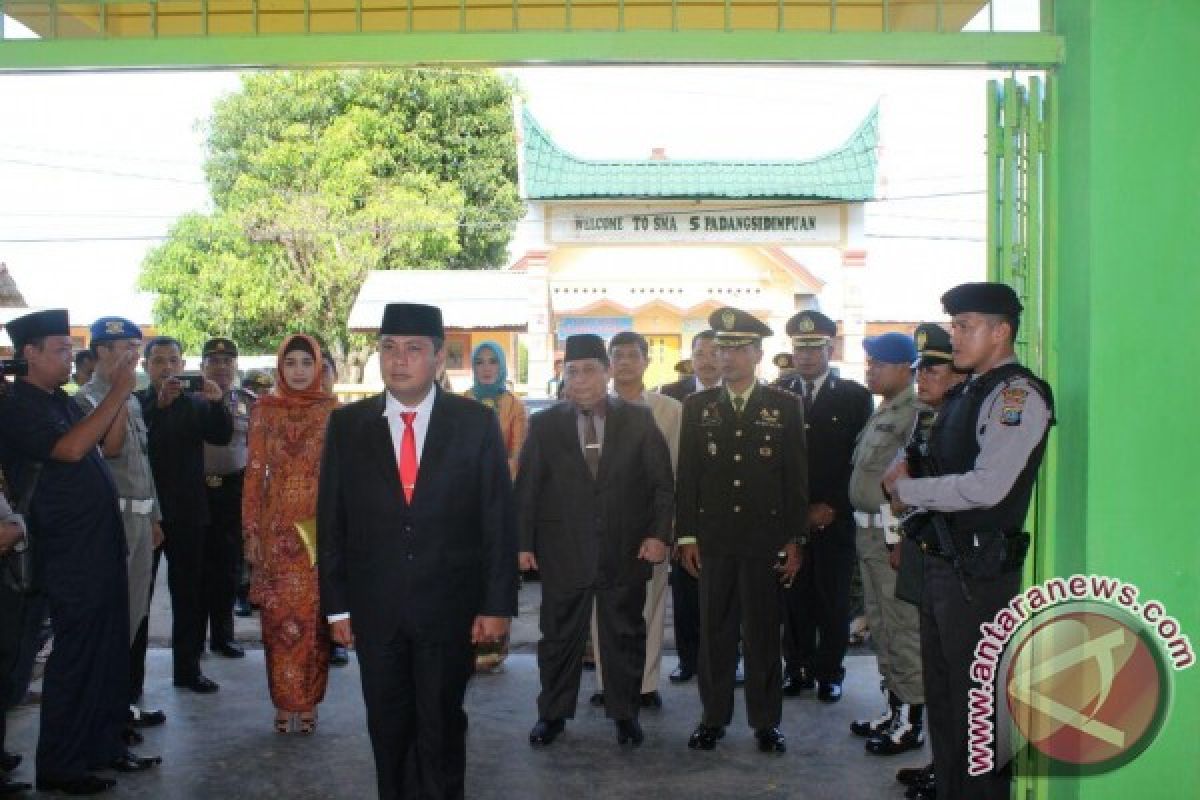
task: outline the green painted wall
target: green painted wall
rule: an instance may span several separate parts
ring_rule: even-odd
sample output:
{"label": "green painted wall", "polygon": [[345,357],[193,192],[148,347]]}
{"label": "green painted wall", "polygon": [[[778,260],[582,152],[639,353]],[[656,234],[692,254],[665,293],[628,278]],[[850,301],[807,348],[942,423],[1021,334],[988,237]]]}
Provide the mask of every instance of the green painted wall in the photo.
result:
{"label": "green painted wall", "polygon": [[[1056,31],[1065,38],[1066,58],[1057,78],[1057,258],[1052,270],[1057,311],[1051,318],[1059,411],[1053,568],[1061,575],[1080,570],[1119,577],[1141,586],[1143,598],[1156,596],[1181,623],[1196,649],[1200,644],[1200,263],[1194,240],[1200,225],[1200,10],[1198,0],[1056,0]],[[1120,771],[1067,783],[1054,780],[1039,795],[1052,798],[1180,798],[1200,796],[1200,665],[1175,675],[1173,706],[1154,747]]]}

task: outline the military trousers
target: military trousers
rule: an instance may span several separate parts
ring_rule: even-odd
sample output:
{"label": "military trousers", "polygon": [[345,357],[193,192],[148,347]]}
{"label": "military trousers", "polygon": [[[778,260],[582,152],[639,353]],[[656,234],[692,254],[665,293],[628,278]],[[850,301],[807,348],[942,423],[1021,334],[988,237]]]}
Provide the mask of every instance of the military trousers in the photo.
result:
{"label": "military trousers", "polygon": [[926,700],[922,675],[918,608],[895,597],[896,571],[891,567],[882,527],[858,527],[856,534],[856,545],[863,583],[866,617],[875,647],[879,670],[886,688],[896,693],[903,703],[920,704]]}

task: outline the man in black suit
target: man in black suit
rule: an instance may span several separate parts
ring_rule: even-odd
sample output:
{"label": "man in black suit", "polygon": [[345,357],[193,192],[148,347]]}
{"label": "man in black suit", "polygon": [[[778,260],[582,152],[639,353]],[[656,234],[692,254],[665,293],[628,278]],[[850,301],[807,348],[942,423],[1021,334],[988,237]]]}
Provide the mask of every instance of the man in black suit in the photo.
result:
{"label": "man in black suit", "polygon": [[854,445],[872,411],[872,397],[866,388],[856,382],[832,375],[829,367],[837,324],[821,312],[808,310],[796,314],[787,322],[787,334],[792,338],[794,374],[779,385],[801,397],[805,408],[805,427],[808,452],[809,538],[801,570],[791,589],[784,591],[784,653],[786,665],[783,693],[792,697],[819,684],[818,699],[831,704],[841,699],[844,674],[843,661],[847,647],[850,581],[855,559],[855,523],[848,493]]}
{"label": "man in black suit", "polygon": [[709,317],[717,333],[724,386],[694,394],[685,401],[679,458],[676,528],[682,565],[700,580],[701,639],[699,683],[704,716],[688,742],[692,749],[712,750],[732,719],[734,679],[739,628],[744,639],[746,714],[762,752],[785,753],[786,740],[778,728],[781,719],[780,610],[779,584],[790,585],[799,567],[807,530],[807,468],[801,401],[789,392],[757,383],[755,373],[762,356],[761,342],[772,330],[747,312],[725,307]]}
{"label": "man in black suit", "polygon": [[474,644],[502,642],[517,611],[517,559],[515,517],[506,452],[495,415],[486,405],[442,391],[434,382],[446,359],[441,311],[433,306],[403,303],[386,306],[378,344],[385,392],[332,412],[321,465],[318,506],[319,568],[322,608],[331,624],[332,639],[345,647],[357,644],[363,690],[381,800],[445,800],[464,797],[467,717],[462,707],[467,683],[474,669]]}
{"label": "man in black suit", "polygon": [[[146,343],[144,367],[152,385],[137,393],[148,432],[148,452],[161,508],[172,615],[173,685],[200,693],[216,693],[219,685],[201,673],[199,661],[203,648],[207,624],[204,565],[205,528],[211,519],[205,484],[204,445],[228,445],[233,435],[233,419],[217,383],[203,379],[200,391],[187,391],[178,377],[184,368],[181,343],[171,337],[157,337]],[[133,644],[135,663],[144,663],[146,634],[139,629]],[[157,572],[158,557],[156,552],[153,569]],[[140,685],[131,691],[140,694]]]}
{"label": "man in black suit", "polygon": [[593,602],[596,609],[600,647],[604,661],[606,714],[616,722],[618,744],[640,745],[644,736],[637,720],[644,663],[646,631],[643,608],[652,565],[666,560],[672,539],[674,477],[668,447],[649,409],[608,396],[609,358],[602,338],[586,334],[568,337],[565,356],[566,396],[571,399],[533,417],[520,458],[517,483],[522,569],[539,569],[543,586],[538,653],[541,692],[538,699],[539,718],[529,737],[533,746],[549,746],[565,727],[565,718],[574,717]]}
{"label": "man in black suit", "polygon": [[[675,640],[679,664],[669,675],[671,683],[685,683],[697,673],[700,630],[697,580],[677,562],[672,565],[669,580],[671,588]],[[721,378],[717,354],[716,333],[710,329],[695,334],[692,339],[690,364],[693,374],[685,376],[678,381],[661,386],[657,391],[682,403],[693,393],[720,386]]]}

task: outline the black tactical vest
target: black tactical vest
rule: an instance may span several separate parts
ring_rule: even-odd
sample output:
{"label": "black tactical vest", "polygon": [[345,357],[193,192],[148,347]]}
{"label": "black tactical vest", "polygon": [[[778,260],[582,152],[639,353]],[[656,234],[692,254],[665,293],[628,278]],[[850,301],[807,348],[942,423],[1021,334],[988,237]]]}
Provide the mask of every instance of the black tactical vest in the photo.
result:
{"label": "black tactical vest", "polygon": [[1043,457],[1049,429],[1055,422],[1053,396],[1049,386],[1021,364],[1009,363],[991,370],[950,390],[935,420],[929,447],[934,476],[961,474],[972,471],[980,450],[977,438],[989,421],[980,419],[984,401],[998,385],[1006,385],[1020,377],[1026,378],[1044,400],[1050,412],[1050,421],[1046,432],[1032,452],[1009,493],[994,507],[945,514],[952,531],[965,533],[999,531],[1008,534],[1019,532],[1023,529],[1037,473]]}

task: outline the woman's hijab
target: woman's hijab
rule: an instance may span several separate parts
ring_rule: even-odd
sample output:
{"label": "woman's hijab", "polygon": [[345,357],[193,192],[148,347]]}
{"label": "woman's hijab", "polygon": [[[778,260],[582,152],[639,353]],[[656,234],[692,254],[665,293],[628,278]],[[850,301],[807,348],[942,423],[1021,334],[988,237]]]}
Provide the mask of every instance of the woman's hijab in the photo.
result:
{"label": "woman's hijab", "polygon": [[[319,343],[310,335],[298,333],[286,336],[277,353],[276,374],[276,383],[271,394],[261,398],[259,402],[272,406],[301,407],[329,401],[329,395],[323,391],[322,380],[323,360]],[[294,389],[285,381],[283,368],[286,356],[293,351],[300,351],[310,354],[314,360],[314,369],[313,378],[309,385],[302,389]]]}
{"label": "woman's hijab", "polygon": [[[492,341],[485,341],[476,346],[471,355],[471,364],[474,383],[470,390],[470,395],[479,401],[493,400],[506,391],[507,373],[505,353],[500,345]],[[498,362],[498,369],[496,378],[494,382],[486,384],[480,382],[475,362],[480,353],[485,349],[490,350],[495,354]]]}

